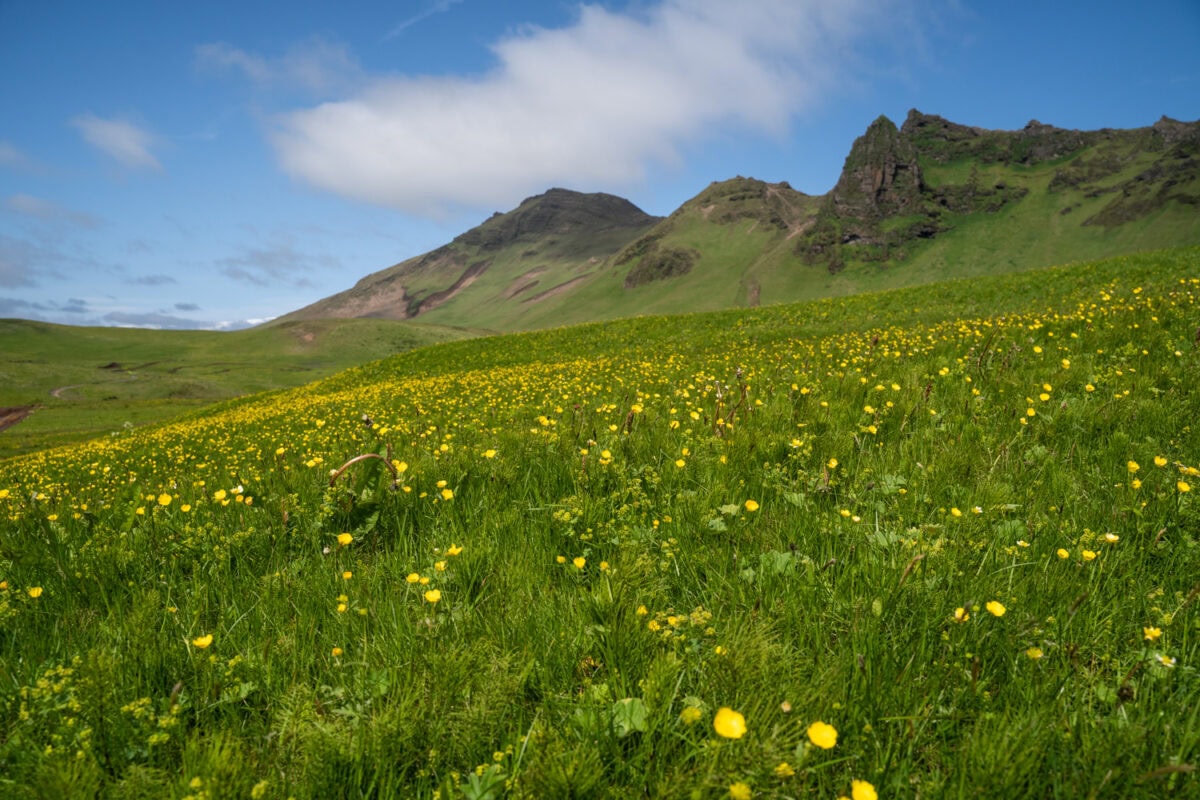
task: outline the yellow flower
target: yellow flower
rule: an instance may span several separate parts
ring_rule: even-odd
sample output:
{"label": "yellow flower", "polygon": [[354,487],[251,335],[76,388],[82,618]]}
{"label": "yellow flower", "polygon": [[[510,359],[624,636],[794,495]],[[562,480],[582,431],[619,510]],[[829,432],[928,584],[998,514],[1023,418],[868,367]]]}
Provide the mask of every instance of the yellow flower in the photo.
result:
{"label": "yellow flower", "polygon": [[955,622],[962,623],[970,619],[970,614],[962,607],[955,608],[954,617]]}
{"label": "yellow flower", "polygon": [[1105,541],[1111,544],[1114,544],[1118,542],[1120,537],[1113,533],[1109,532],[1104,535]]}
{"label": "yellow flower", "polygon": [[340,657],[343,653],[343,649],[340,647],[333,647],[331,652],[333,657]]}
{"label": "yellow flower", "polygon": [[1067,559],[1070,555],[1069,551],[1064,548],[1058,548],[1056,553],[1060,559]]}
{"label": "yellow flower", "polygon": [[1154,462],[1157,467],[1165,467],[1169,461],[1165,457],[1161,456],[1154,456]]}
{"label": "yellow flower", "polygon": [[421,578],[420,574],[416,572],[412,572],[407,575],[405,579],[408,583],[412,584],[416,584]]}
{"label": "yellow flower", "polygon": [[566,561],[566,557],[561,555],[557,555],[559,556],[556,556],[556,563],[560,564],[564,564]]}
{"label": "yellow flower", "polygon": [[990,601],[985,605],[988,612],[997,617],[1002,617],[1006,612],[1006,607],[997,601]]}
{"label": "yellow flower", "polygon": [[216,501],[221,501],[225,499],[227,495],[226,490],[220,489],[214,493],[213,498]]}
{"label": "yellow flower", "polygon": [[1184,493],[1190,492],[1191,488],[1189,484],[1182,480],[1177,481],[1177,488],[1179,492]]}
{"label": "yellow flower", "polygon": [[213,634],[207,634],[194,638],[192,641],[193,646],[199,649],[204,649],[208,647],[212,644],[214,638]]}
{"label": "yellow flower", "polygon": [[340,546],[346,546],[352,543],[354,538],[353,535],[347,532],[345,532],[338,535],[337,540]]}
{"label": "yellow flower", "polygon": [[345,580],[349,580],[353,577],[353,573],[350,571],[344,571],[342,574],[342,578]]}
{"label": "yellow flower", "polygon": [[436,571],[442,572],[446,570],[447,566],[447,562],[445,560],[436,562],[434,566]]}
{"label": "yellow flower", "polygon": [[441,490],[441,496],[445,501],[451,500],[454,496],[453,490],[446,488]]}
{"label": "yellow flower", "polygon": [[753,512],[759,510],[759,503],[752,499],[750,499],[745,502],[745,507],[748,512]]}
{"label": "yellow flower", "polygon": [[1090,561],[1095,559],[1097,554],[1091,550],[1085,549],[1081,551],[1082,558],[1086,561]]}
{"label": "yellow flower", "polygon": [[691,725],[698,721],[702,717],[702,712],[698,707],[692,706],[685,706],[681,711],[679,715],[680,721],[687,725]]}
{"label": "yellow flower", "polygon": [[836,744],[838,735],[836,730],[833,726],[821,721],[815,721],[807,728],[807,735],[811,743],[823,749],[832,749]]}
{"label": "yellow flower", "polygon": [[447,550],[447,555],[452,556],[456,556],[462,552],[463,547],[457,545],[452,543]]}
{"label": "yellow flower", "polygon": [[1127,462],[1127,469],[1130,474],[1135,473],[1139,471],[1140,465],[1135,461],[1131,460]]}
{"label": "yellow flower", "polygon": [[162,493],[157,497],[157,501],[158,505],[165,507],[170,505],[173,499],[171,495],[166,493]]}
{"label": "yellow flower", "polygon": [[39,586],[35,586],[28,589],[28,594],[30,598],[36,599],[40,597],[43,592],[43,588]]}
{"label": "yellow flower", "polygon": [[1161,629],[1157,627],[1144,627],[1143,630],[1145,640],[1153,642],[1158,640],[1161,637],[1162,633]]}
{"label": "yellow flower", "polygon": [[608,570],[610,566],[608,562],[602,560],[599,565],[599,567],[602,572]]}
{"label": "yellow flower", "polygon": [[713,727],[717,734],[725,738],[736,739],[741,738],[747,731],[745,720],[742,714],[727,707],[721,707],[717,712],[713,721]]}
{"label": "yellow flower", "polygon": [[852,781],[851,794],[852,800],[878,800],[878,795],[873,785],[866,781],[856,779]]}
{"label": "yellow flower", "polygon": [[828,469],[834,469],[838,466],[839,462],[836,458],[830,458],[826,465]]}
{"label": "yellow flower", "polygon": [[776,776],[782,778],[787,778],[795,775],[795,769],[785,761],[776,766],[773,771]]}
{"label": "yellow flower", "polygon": [[644,605],[639,605],[635,613],[639,616],[645,616],[649,613],[647,607]]}
{"label": "yellow flower", "polygon": [[496,457],[497,451],[493,449],[489,449],[484,451],[483,455],[485,458],[492,459]]}
{"label": "yellow flower", "polygon": [[752,791],[749,785],[742,781],[738,781],[730,785],[728,789],[728,793],[731,800],[750,800],[752,796]]}
{"label": "yellow flower", "polygon": [[955,517],[962,517],[962,511],[956,507],[952,507],[950,511],[951,515]]}
{"label": "yellow flower", "polygon": [[675,462],[675,466],[678,468],[682,468],[686,466],[686,461],[683,459],[677,459]]}
{"label": "yellow flower", "polygon": [[1061,364],[1064,369],[1070,368],[1071,364],[1069,359],[1065,358],[1061,360]]}
{"label": "yellow flower", "polygon": [[1035,646],[1030,646],[1025,652],[1028,657],[1033,660],[1037,660],[1043,657],[1044,653],[1041,649]]}
{"label": "yellow flower", "polygon": [[586,564],[586,559],[583,557],[575,557],[572,562],[576,568],[582,570]]}
{"label": "yellow flower", "polygon": [[437,589],[432,589],[424,592],[424,599],[431,604],[437,604],[441,599],[441,592]]}

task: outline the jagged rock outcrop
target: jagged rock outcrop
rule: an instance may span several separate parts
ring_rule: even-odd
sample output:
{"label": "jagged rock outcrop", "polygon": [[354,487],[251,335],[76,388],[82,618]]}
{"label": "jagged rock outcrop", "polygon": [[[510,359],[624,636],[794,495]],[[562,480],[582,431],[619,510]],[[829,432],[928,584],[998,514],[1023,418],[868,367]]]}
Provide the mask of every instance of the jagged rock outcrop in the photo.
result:
{"label": "jagged rock outcrop", "polygon": [[909,214],[921,207],[923,184],[916,150],[910,137],[903,134],[887,116],[880,116],[869,127],[865,133],[854,142],[838,182],[830,194],[828,203],[833,212],[840,217],[867,221],[880,219],[885,216]]}

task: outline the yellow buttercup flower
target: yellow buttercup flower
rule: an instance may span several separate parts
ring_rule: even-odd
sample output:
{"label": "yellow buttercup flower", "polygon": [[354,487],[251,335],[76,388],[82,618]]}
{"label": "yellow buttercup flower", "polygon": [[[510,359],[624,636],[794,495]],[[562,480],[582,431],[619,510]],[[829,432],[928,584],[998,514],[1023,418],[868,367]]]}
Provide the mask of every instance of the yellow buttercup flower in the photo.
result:
{"label": "yellow buttercup flower", "polygon": [[745,501],[745,509],[749,512],[753,512],[759,510],[759,503],[752,499],[748,499],[750,500]]}
{"label": "yellow buttercup flower", "polygon": [[457,545],[452,543],[448,548],[446,552],[450,556],[456,556],[462,552],[463,547]]}
{"label": "yellow buttercup flower", "polygon": [[823,749],[832,749],[836,744],[838,735],[837,731],[833,726],[821,721],[815,721],[807,728],[807,735],[810,741],[816,746]]}
{"label": "yellow buttercup flower", "polygon": [[728,789],[728,793],[731,800],[751,800],[752,794],[751,788],[747,783],[739,781],[730,785]]}
{"label": "yellow buttercup flower", "polygon": [[212,643],[214,639],[213,634],[207,634],[194,638],[192,641],[193,646],[199,649],[204,649],[209,647]]}
{"label": "yellow buttercup flower", "polygon": [[35,586],[28,589],[28,594],[30,598],[36,599],[40,597],[43,593],[43,588],[39,586]]}
{"label": "yellow buttercup flower", "polygon": [[572,562],[576,568],[582,570],[586,564],[586,559],[583,557],[575,557]]}
{"label": "yellow buttercup flower", "polygon": [[424,599],[431,604],[437,604],[441,599],[441,592],[437,589],[434,589],[424,592]]}
{"label": "yellow buttercup flower", "polygon": [[1161,637],[1162,633],[1161,629],[1157,627],[1144,627],[1143,629],[1144,639],[1152,642],[1156,641]]}
{"label": "yellow buttercup flower", "polygon": [[346,546],[352,543],[354,539],[353,535],[347,532],[345,532],[338,535],[337,540],[340,546]]}
{"label": "yellow buttercup flower", "polygon": [[717,734],[725,738],[736,739],[740,738],[747,732],[747,728],[744,716],[728,707],[721,707],[717,712],[713,721],[713,727]]}
{"label": "yellow buttercup flower", "polygon": [[878,796],[874,786],[870,783],[866,781],[856,779],[852,781],[852,787],[851,796],[852,800],[878,800]]}
{"label": "yellow buttercup flower", "polygon": [[450,500],[454,497],[454,493],[450,488],[446,488],[441,490],[441,497],[446,501]]}
{"label": "yellow buttercup flower", "polygon": [[165,507],[170,505],[173,499],[171,495],[166,493],[161,493],[157,498],[157,502],[159,506]]}
{"label": "yellow buttercup flower", "polygon": [[1001,617],[1006,613],[1006,609],[1004,605],[997,601],[990,601],[985,605],[988,612],[997,617]]}

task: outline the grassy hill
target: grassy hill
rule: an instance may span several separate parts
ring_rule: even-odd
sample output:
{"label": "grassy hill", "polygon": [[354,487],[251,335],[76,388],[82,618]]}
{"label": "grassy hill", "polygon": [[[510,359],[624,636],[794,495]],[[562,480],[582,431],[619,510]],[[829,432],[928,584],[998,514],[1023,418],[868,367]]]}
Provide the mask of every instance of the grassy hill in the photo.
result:
{"label": "grassy hill", "polygon": [[[655,220],[615,197],[552,190],[484,223],[443,248],[365,278],[352,289],[296,312],[295,317],[388,316],[499,331],[527,330],[642,314],[670,314],[787,302],[924,284],[949,279],[1024,270],[1157,248],[1200,243],[1200,124],[1163,119],[1151,127],[1131,130],[1072,131],[1032,122],[1021,131],[992,131],[964,126],[913,110],[900,128],[882,116],[852,145],[837,186],[823,196],[806,195],[787,186],[741,177],[713,184],[665,219]],[[556,223],[565,208],[572,210],[568,225]]]}
{"label": "grassy hill", "polygon": [[234,400],[176,422],[0,462],[0,776],[9,797],[501,798],[582,797],[1152,797],[1200,795],[1200,583],[1200,433],[1200,361],[1195,342],[1198,247],[800,304],[633,320],[437,344],[348,370],[307,386]]}
{"label": "grassy hill", "polygon": [[0,320],[0,409],[14,410],[13,416],[28,413],[19,423],[0,431],[0,457],[124,430],[129,426],[158,421],[229,398],[301,384],[363,362],[471,333],[428,325],[370,320],[335,320],[282,323],[238,332],[168,331],[77,327],[19,320]]}

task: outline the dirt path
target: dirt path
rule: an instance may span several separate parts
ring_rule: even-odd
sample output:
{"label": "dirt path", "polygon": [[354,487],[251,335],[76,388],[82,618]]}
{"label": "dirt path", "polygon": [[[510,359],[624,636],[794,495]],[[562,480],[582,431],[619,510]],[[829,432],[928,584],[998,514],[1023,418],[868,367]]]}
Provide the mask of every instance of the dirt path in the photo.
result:
{"label": "dirt path", "polygon": [[50,392],[51,396],[58,399],[62,399],[64,393],[69,390],[80,386],[83,384],[78,384],[76,385],[69,385],[56,388]]}
{"label": "dirt path", "polygon": [[15,425],[20,422],[36,410],[36,406],[21,406],[19,407],[4,407],[0,408],[0,432]]}

